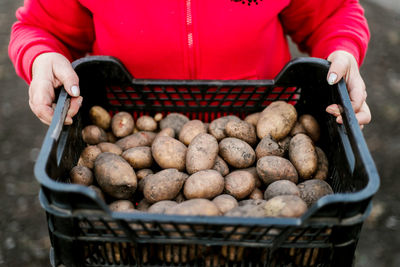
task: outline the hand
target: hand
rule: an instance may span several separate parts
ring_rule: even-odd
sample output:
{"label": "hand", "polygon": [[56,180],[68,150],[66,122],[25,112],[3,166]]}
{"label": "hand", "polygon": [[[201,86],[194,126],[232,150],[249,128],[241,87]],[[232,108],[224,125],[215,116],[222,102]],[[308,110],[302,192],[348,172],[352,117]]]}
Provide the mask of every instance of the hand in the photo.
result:
{"label": "hand", "polygon": [[78,111],[82,103],[82,97],[80,96],[79,85],[79,80],[68,59],[59,53],[43,53],[36,57],[32,66],[32,80],[29,89],[29,105],[34,114],[44,123],[50,125],[54,111],[53,107],[55,99],[55,94],[54,89],[64,84],[64,87],[71,97],[70,106],[65,120],[65,124],[72,124],[72,118]]}
{"label": "hand", "polygon": [[[338,50],[330,54],[327,60],[331,62],[331,64],[327,78],[329,84],[334,84],[338,82],[343,78],[345,80],[349,94],[351,103],[360,127],[363,128],[363,126],[371,121],[371,114],[366,101],[367,96],[365,84],[360,74],[357,62],[353,55],[345,51]],[[343,123],[342,117],[338,105],[333,104],[326,108],[327,112],[335,116],[338,123]]]}

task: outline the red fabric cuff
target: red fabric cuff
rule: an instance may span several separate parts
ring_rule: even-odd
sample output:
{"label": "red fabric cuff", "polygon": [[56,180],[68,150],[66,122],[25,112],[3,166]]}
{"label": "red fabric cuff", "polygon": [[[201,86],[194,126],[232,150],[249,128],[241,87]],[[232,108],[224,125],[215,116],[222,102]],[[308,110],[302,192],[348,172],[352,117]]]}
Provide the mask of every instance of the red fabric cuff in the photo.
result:
{"label": "red fabric cuff", "polygon": [[361,66],[362,62],[363,62],[365,54],[365,52],[360,52],[364,50],[362,49],[361,49],[357,42],[352,40],[348,38],[341,38],[337,39],[337,38],[333,40],[327,40],[326,42],[322,42],[318,44],[318,45],[314,47],[311,53],[311,56],[320,58],[327,59],[329,55],[333,52],[338,50],[342,50],[351,53],[355,58],[358,64],[358,66]]}

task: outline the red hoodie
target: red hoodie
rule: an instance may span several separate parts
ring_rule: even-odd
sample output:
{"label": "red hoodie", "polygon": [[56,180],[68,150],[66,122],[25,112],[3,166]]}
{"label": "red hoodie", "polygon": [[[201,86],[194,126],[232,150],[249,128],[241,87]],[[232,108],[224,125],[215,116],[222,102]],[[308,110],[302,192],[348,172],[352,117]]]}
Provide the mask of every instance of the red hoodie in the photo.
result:
{"label": "red hoodie", "polygon": [[125,0],[25,0],[25,5],[17,10],[16,15],[18,20],[12,28],[9,50],[9,55],[15,66],[17,73],[29,83],[31,79],[31,65],[36,56],[44,52],[59,52],[73,60],[88,54],[114,56],[121,60],[135,78],[193,79],[272,79],[290,59],[290,55],[286,35],[289,35],[301,50],[315,57],[325,58],[334,50],[345,50],[353,54],[360,65],[365,55],[369,38],[369,31],[362,9],[357,0],[252,0],[153,0],[149,1]]}

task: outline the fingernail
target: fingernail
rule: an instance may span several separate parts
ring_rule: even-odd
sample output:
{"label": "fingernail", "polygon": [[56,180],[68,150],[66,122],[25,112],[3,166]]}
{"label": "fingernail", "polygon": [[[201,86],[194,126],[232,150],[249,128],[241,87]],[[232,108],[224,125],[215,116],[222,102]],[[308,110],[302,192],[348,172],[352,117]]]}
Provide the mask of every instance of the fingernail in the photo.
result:
{"label": "fingernail", "polygon": [[335,82],[337,78],[337,74],[335,73],[331,73],[328,78],[328,83],[329,85],[333,85]]}
{"label": "fingernail", "polygon": [[71,87],[71,91],[74,97],[75,96],[79,96],[79,88],[75,85]]}

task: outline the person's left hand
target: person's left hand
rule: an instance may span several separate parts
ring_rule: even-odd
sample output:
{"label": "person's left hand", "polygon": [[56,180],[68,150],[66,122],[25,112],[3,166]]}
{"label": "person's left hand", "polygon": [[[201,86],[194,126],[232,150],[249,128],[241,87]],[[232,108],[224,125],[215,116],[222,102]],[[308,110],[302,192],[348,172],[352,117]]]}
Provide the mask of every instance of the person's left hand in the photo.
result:
{"label": "person's left hand", "polygon": [[[366,102],[367,94],[365,84],[360,74],[358,64],[353,55],[345,51],[338,50],[330,54],[327,59],[332,63],[328,72],[327,80],[330,85],[332,85],[338,82],[343,78],[345,80],[349,94],[351,103],[360,127],[363,128],[363,126],[371,121],[371,115],[370,110]],[[325,111],[335,116],[338,123],[343,123],[342,117],[338,105],[332,104],[327,107]]]}

